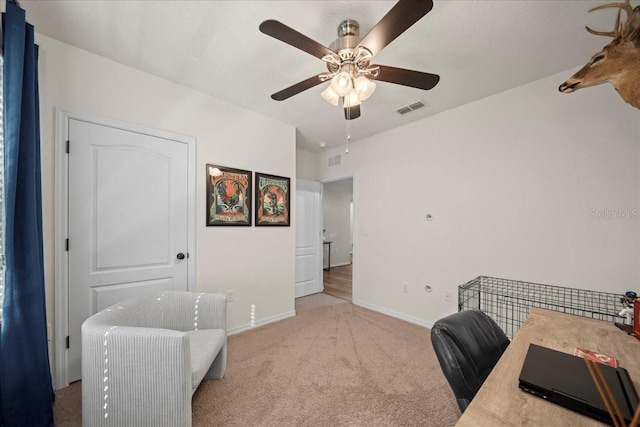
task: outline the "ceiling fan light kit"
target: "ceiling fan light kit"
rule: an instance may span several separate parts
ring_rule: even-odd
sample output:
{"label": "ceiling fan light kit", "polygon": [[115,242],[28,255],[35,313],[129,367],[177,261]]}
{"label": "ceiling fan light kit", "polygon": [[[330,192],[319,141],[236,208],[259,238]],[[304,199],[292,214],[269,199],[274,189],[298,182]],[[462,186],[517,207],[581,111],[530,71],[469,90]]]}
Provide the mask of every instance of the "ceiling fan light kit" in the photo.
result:
{"label": "ceiling fan light kit", "polygon": [[361,103],[359,96],[355,89],[352,89],[348,94],[348,95],[344,97],[343,104],[345,108],[359,106]]}
{"label": "ceiling fan light kit", "polygon": [[340,96],[336,94],[334,90],[332,88],[330,84],[321,94],[322,97],[330,104],[335,105],[333,106],[338,106],[340,100]]}
{"label": "ceiling fan light kit", "polygon": [[355,82],[355,89],[361,102],[364,101],[372,95],[376,88],[376,84],[371,81],[363,76],[359,76]]}
{"label": "ceiling fan light kit", "polygon": [[385,16],[361,39],[359,35],[359,24],[353,20],[345,20],[338,26],[338,39],[326,47],[276,20],[268,20],[261,23],[259,27],[260,31],[272,37],[291,45],[312,55],[326,63],[327,71],[293,85],[272,95],[272,99],[281,101],[329,80],[330,84],[322,93],[322,97],[332,105],[337,106],[341,98],[347,121],[360,117],[360,103],[370,97],[377,86],[371,79],[427,90],[432,88],[439,82],[439,75],[381,65],[372,65],[369,61],[385,47],[429,12],[433,6],[432,0],[399,0]]}
{"label": "ceiling fan light kit", "polygon": [[347,71],[342,71],[334,76],[331,80],[330,88],[339,96],[346,96],[353,88],[353,81],[351,76]]}

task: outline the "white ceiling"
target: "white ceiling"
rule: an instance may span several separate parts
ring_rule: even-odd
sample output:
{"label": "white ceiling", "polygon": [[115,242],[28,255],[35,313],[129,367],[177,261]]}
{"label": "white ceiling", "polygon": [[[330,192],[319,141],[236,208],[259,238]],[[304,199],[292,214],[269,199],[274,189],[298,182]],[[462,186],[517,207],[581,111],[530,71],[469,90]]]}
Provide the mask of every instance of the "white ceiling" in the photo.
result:
{"label": "white ceiling", "polygon": [[[344,18],[359,21],[362,38],[396,2],[388,1],[182,1],[19,0],[37,32],[140,70],[200,91],[264,115],[295,126],[298,130],[298,148],[318,152],[320,142],[330,147],[345,144],[346,125],[341,108],[328,105],[319,94],[328,83],[317,86],[282,102],[272,101],[271,94],[326,70],[323,62],[308,54],[261,33],[257,26],[266,19],[276,19],[326,46],[337,38],[337,26]],[[376,91],[362,106],[362,116],[351,123],[352,142],[583,64],[611,39],[588,34],[584,26],[608,31],[613,29],[616,11],[608,10],[588,13],[588,9],[606,1],[564,0],[434,0],[433,10],[385,48],[372,62],[439,74],[441,81],[434,89],[427,91],[379,82]],[[394,110],[420,99],[429,107],[402,116]]]}

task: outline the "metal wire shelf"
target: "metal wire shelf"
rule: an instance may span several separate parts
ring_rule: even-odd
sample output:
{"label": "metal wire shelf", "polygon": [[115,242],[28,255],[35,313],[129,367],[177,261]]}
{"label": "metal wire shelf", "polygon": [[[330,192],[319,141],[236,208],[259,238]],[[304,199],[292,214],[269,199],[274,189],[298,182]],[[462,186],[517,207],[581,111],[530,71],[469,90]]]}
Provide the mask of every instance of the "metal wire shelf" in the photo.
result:
{"label": "metal wire shelf", "polygon": [[475,308],[479,309],[489,315],[504,331],[506,335],[512,339],[528,315],[531,308],[536,307],[612,322],[620,319],[618,313],[623,307],[621,300],[621,295],[617,294],[527,282],[483,276],[480,276],[458,287],[458,311]]}

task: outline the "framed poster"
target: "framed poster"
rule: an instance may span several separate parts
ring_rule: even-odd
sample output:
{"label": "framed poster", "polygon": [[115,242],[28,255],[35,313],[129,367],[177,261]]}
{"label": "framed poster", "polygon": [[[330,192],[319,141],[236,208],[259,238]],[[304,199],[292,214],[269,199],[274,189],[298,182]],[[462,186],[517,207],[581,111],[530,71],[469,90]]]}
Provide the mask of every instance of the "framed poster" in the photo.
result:
{"label": "framed poster", "polygon": [[207,215],[206,226],[251,226],[251,201],[252,175],[251,171],[236,169],[207,163],[206,168],[207,179],[206,186],[207,195],[206,199]]}
{"label": "framed poster", "polygon": [[265,174],[256,172],[255,177],[255,226],[290,226],[290,178]]}

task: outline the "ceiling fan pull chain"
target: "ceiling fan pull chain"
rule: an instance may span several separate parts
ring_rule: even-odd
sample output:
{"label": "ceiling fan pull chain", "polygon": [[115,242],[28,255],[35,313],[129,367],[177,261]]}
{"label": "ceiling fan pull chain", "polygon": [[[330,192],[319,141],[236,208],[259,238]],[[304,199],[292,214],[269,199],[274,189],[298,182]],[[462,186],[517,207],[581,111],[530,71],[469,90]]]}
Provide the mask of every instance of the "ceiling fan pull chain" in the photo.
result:
{"label": "ceiling fan pull chain", "polygon": [[347,134],[346,147],[345,154],[349,154],[349,145],[351,137],[350,132],[350,120],[348,120],[347,123]]}
{"label": "ceiling fan pull chain", "polygon": [[346,145],[345,154],[349,154],[349,144],[351,137],[350,132],[350,128],[351,118],[350,116],[351,108],[349,96],[348,95],[345,99],[347,103],[347,126]]}

